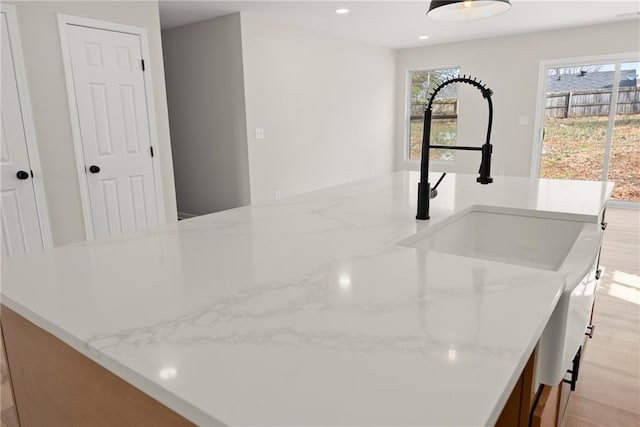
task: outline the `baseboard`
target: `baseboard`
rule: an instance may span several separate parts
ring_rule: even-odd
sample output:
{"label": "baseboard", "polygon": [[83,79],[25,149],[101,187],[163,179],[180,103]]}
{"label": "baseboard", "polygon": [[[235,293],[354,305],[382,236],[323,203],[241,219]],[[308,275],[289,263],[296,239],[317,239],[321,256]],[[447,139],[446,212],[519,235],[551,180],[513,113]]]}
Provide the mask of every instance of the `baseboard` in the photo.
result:
{"label": "baseboard", "polygon": [[178,220],[182,220],[192,218],[198,216],[198,215],[187,213],[181,212],[177,212]]}

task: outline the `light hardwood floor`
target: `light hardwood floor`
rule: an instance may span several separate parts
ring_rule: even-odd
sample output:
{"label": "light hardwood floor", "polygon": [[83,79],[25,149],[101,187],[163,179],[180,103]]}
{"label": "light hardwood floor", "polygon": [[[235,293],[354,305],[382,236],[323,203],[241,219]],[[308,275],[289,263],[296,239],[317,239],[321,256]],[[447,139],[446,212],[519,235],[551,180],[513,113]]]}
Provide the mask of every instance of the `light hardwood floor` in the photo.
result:
{"label": "light hardwood floor", "polygon": [[[2,340],[0,340],[0,427],[14,427],[19,426],[16,410],[13,399],[4,352],[4,344]],[[0,330],[0,336],[1,334],[1,328]]]}
{"label": "light hardwood floor", "polygon": [[[597,294],[594,318],[595,329],[593,338],[589,341],[583,357],[577,389],[572,395],[565,419],[565,427],[640,427],[640,211],[615,209],[607,209],[608,228],[605,233],[601,261],[603,268],[602,281]],[[11,397],[5,363],[3,358],[0,362],[0,402],[0,427],[19,427]]]}

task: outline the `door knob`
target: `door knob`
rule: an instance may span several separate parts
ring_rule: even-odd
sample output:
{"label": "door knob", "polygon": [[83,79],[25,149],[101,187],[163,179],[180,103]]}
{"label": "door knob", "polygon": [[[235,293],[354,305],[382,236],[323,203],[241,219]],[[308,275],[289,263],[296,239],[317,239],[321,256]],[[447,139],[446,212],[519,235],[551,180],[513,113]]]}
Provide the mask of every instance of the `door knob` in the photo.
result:
{"label": "door knob", "polygon": [[16,173],[17,178],[21,180],[25,180],[29,178],[29,173],[21,170]]}
{"label": "door knob", "polygon": [[90,172],[95,174],[100,172],[100,167],[95,165],[91,165],[89,168],[89,170]]}

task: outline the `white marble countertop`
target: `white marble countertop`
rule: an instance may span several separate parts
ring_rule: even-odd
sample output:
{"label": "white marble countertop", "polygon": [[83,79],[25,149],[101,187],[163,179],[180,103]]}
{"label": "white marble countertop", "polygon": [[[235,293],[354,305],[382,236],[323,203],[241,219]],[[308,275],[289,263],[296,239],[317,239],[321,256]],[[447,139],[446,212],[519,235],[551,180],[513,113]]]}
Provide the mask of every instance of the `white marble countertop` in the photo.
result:
{"label": "white marble countertop", "polygon": [[563,276],[554,272],[438,253],[419,253],[395,243],[474,204],[519,208],[558,213],[594,223],[612,189],[612,184],[496,177],[494,185],[476,185],[474,175],[447,175],[431,205],[431,222],[414,220],[418,173],[401,172],[251,207],[245,207],[167,225],[160,229],[104,241],[94,241],[51,250],[42,255],[15,258],[2,262],[2,303],[192,421],[205,425],[478,425],[494,423],[543,330],[564,286]]}

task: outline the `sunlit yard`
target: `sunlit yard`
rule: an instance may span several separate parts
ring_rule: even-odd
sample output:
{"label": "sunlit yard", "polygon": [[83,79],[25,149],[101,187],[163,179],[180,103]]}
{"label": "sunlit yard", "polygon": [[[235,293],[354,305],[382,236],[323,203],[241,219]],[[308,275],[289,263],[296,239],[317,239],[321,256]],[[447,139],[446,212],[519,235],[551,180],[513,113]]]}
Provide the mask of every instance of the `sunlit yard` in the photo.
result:
{"label": "sunlit yard", "polygon": [[[598,117],[546,118],[544,145],[541,162],[540,177],[560,179],[589,180],[597,181],[602,179],[608,117]],[[617,182],[613,195],[614,199],[640,202],[640,115],[618,116],[615,123],[608,179]],[[455,145],[456,137],[456,120],[434,120],[432,123],[431,144],[446,145]],[[411,136],[410,159],[420,160],[421,151],[423,120],[412,120],[411,125]],[[431,150],[430,160],[454,160],[455,151]]]}
{"label": "sunlit yard", "polygon": [[[431,124],[431,145],[456,145],[456,134],[457,128],[455,119],[449,120],[433,120]],[[423,132],[423,120],[411,120],[411,137],[410,158],[418,161],[421,157],[421,151]],[[451,160],[455,159],[455,152],[444,150],[430,150],[430,160]]]}
{"label": "sunlit yard", "polygon": [[[608,117],[603,117],[548,118],[545,125],[544,147],[542,155],[540,176],[546,178],[589,180],[602,180],[602,169],[605,147]],[[640,202],[640,116],[636,115],[618,116],[615,124],[609,170],[609,179],[616,182],[613,198],[616,199]]]}

